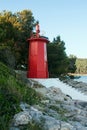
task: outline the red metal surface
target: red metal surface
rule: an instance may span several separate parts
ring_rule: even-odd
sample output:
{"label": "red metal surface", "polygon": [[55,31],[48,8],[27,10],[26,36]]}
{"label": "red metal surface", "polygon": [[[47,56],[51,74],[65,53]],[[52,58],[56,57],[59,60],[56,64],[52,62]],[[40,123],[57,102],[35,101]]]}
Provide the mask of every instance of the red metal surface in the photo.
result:
{"label": "red metal surface", "polygon": [[37,38],[32,38],[28,39],[29,45],[30,43],[29,48],[29,55],[28,64],[28,68],[27,77],[30,78],[47,78],[49,77],[48,70],[47,55],[46,45],[48,42],[48,40],[47,39],[42,37],[37,37],[39,38],[35,37]]}

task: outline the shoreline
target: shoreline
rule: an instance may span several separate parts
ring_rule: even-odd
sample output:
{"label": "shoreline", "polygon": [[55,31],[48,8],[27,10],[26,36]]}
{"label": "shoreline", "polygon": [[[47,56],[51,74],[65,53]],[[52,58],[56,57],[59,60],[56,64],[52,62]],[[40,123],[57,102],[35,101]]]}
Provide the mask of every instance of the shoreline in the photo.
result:
{"label": "shoreline", "polygon": [[87,74],[80,74],[72,73],[68,73],[69,76],[87,76]]}

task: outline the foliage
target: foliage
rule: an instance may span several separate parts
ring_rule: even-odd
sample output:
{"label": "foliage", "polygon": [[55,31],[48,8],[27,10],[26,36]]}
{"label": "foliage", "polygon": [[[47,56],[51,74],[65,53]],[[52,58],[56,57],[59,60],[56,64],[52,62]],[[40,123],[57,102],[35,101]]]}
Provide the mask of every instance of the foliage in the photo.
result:
{"label": "foliage", "polygon": [[76,56],[72,55],[70,55],[69,58],[69,63],[68,72],[73,73],[76,71],[76,58],[77,60]]}
{"label": "foliage", "polygon": [[[8,66],[12,68],[16,67],[15,66],[15,58],[10,48],[11,47],[5,46],[0,46],[0,61],[7,65]],[[9,57],[10,57],[10,58],[9,59]]]}
{"label": "foliage", "polygon": [[33,104],[37,104],[41,99],[41,96],[37,93],[31,88],[26,86],[22,81],[18,81],[11,73],[10,69],[0,62],[0,130],[5,130],[9,128],[10,121],[14,114],[18,112],[19,110],[20,112],[19,103],[22,102],[20,101],[25,102],[31,105]]}
{"label": "foliage", "polygon": [[21,36],[21,40],[27,41],[25,40],[29,37],[32,30],[32,28],[34,25],[34,17],[32,16],[32,12],[29,10],[24,10],[20,12],[17,12],[16,17],[17,15],[17,19],[20,24]]}
{"label": "foliage", "polygon": [[28,43],[26,41],[29,36],[30,38],[30,35],[34,25],[34,18],[31,11],[29,10],[25,10],[15,13],[9,12],[11,11],[5,11],[4,9],[4,11],[0,13],[0,46],[6,46],[10,47],[10,49],[15,57],[16,61],[16,68],[17,66],[17,65],[21,64],[25,64],[25,65],[27,64],[28,50]]}
{"label": "foliage", "polygon": [[76,60],[76,64],[77,70],[76,68],[76,73],[83,74],[87,74],[87,59],[82,59],[78,58],[80,59],[77,58]]}
{"label": "foliage", "polygon": [[63,40],[62,42],[59,35],[58,37],[57,37],[52,41],[54,42],[49,43],[48,46],[47,51],[48,49],[48,59],[49,69],[50,75],[53,75],[51,76],[56,75],[57,76],[61,74],[67,73],[68,69],[68,63],[69,65],[67,54],[66,56],[65,48],[65,44]]}
{"label": "foliage", "polygon": [[29,123],[28,124],[24,126],[23,124],[23,126],[19,126],[20,130],[42,130],[42,127],[39,125],[33,122]]}
{"label": "foliage", "polygon": [[14,34],[14,28],[12,24],[10,23],[12,22],[4,21],[2,22],[1,20],[0,25],[0,41],[6,43],[6,41],[7,41],[13,38]]}

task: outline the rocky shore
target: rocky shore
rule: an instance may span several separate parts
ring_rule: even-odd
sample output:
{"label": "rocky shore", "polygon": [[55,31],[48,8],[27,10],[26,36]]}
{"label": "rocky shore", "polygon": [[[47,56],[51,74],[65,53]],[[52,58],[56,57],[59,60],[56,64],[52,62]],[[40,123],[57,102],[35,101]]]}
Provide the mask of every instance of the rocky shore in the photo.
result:
{"label": "rocky shore", "polygon": [[[29,85],[39,92],[43,98],[39,104],[32,106],[29,105],[23,102],[20,103],[21,112],[17,113],[19,114],[14,115],[14,117],[11,124],[10,130],[83,130],[87,130],[87,102],[76,100],[72,100],[72,98],[68,95],[66,95],[58,88],[53,87],[47,88],[44,86],[35,81],[29,80]],[[86,94],[87,88],[87,84],[71,80],[64,80],[63,82],[68,84],[82,92]],[[31,125],[31,123],[33,127],[28,129],[26,127]]]}
{"label": "rocky shore", "polygon": [[78,90],[86,95],[87,95],[87,83],[81,82],[76,81],[72,79],[66,79],[61,81],[63,81],[63,82],[69,85]]}

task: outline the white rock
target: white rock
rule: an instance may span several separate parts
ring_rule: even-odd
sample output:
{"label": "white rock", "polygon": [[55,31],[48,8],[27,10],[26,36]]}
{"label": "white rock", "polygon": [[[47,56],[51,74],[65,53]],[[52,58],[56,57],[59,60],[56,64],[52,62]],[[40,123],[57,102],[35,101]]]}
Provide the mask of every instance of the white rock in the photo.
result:
{"label": "white rock", "polygon": [[43,121],[41,123],[44,129],[45,130],[60,130],[60,124],[59,120],[56,120],[56,119],[49,116],[43,116],[41,120]]}
{"label": "white rock", "polygon": [[61,123],[61,130],[77,130],[75,129],[74,128],[74,127],[68,123],[62,122]]}
{"label": "white rock", "polygon": [[14,118],[14,126],[24,125],[28,124],[31,120],[31,115],[30,117],[29,112],[24,112],[26,111],[22,112],[21,112],[15,115]]}
{"label": "white rock", "polygon": [[67,95],[71,95],[69,96],[72,97],[72,99],[84,101],[87,101],[87,95],[85,95],[74,88],[73,88],[67,84],[64,83],[57,78],[50,78],[46,79],[32,79],[36,81],[37,81],[43,85],[44,86],[48,88],[52,86],[60,88],[63,93]]}
{"label": "white rock", "polygon": [[28,110],[30,106],[31,105],[26,104],[28,103],[21,102],[20,104],[20,108],[24,111]]}

